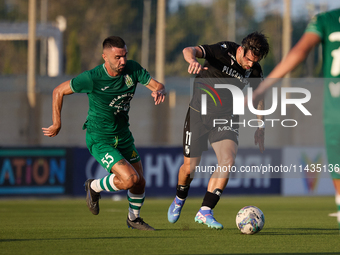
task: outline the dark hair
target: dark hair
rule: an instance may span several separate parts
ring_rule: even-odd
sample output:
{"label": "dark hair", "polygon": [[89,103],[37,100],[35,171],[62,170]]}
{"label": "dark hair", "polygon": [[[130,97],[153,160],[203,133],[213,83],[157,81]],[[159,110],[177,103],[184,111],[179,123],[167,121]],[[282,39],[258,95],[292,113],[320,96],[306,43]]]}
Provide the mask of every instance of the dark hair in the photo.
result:
{"label": "dark hair", "polygon": [[250,50],[251,50],[253,54],[261,59],[266,57],[269,51],[269,45],[266,36],[260,32],[256,31],[248,35],[243,39],[241,44],[244,49],[244,54],[245,54]]}
{"label": "dark hair", "polygon": [[107,38],[103,41],[103,49],[115,47],[118,48],[124,48],[126,44],[125,43],[123,39],[117,36],[111,36]]}

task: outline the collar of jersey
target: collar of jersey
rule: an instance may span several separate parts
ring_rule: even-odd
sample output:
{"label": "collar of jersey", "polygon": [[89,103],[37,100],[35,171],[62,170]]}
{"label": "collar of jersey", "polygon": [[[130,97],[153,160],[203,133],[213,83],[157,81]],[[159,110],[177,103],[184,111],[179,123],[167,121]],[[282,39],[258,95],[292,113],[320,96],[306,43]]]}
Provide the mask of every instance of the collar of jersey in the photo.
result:
{"label": "collar of jersey", "polygon": [[120,77],[120,75],[116,76],[111,76],[108,72],[105,66],[105,63],[102,65],[105,72],[109,77],[115,79],[119,77]]}

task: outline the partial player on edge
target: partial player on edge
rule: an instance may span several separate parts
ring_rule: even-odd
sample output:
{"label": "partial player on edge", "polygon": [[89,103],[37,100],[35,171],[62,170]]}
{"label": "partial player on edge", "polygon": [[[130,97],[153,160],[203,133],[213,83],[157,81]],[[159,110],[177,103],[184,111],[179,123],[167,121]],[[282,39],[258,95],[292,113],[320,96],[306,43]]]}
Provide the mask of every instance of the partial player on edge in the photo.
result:
{"label": "partial player on edge", "polygon": [[[328,162],[331,166],[339,165],[340,161],[339,157],[340,153],[340,95],[331,91],[332,84],[336,84],[340,87],[340,9],[336,9],[327,12],[321,13],[312,18],[306,29],[304,34],[283,60],[278,64],[268,76],[253,93],[253,101],[257,102],[260,97],[262,97],[266,90],[275,84],[279,78],[281,78],[294,69],[305,59],[313,48],[320,43],[322,44],[323,57],[323,73],[325,80],[324,88],[323,113],[323,117],[325,140]],[[340,230],[340,174],[334,171],[331,174],[335,190],[335,201],[338,209],[337,218],[339,228]]]}

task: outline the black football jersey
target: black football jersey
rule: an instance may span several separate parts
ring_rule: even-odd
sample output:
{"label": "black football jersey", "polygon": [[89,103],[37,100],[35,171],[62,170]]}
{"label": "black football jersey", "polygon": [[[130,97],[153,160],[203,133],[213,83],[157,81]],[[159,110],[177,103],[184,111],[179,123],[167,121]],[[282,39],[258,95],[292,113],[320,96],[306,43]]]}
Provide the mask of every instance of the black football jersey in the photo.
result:
{"label": "black football jersey", "polygon": [[193,86],[193,95],[190,103],[190,107],[198,111],[201,111],[201,94],[207,94],[207,113],[212,114],[219,114],[232,115],[233,109],[233,97],[231,91],[225,88],[214,88],[215,84],[232,84],[242,90],[246,86],[251,86],[254,91],[263,79],[262,69],[259,63],[254,63],[251,69],[246,70],[241,67],[236,60],[236,52],[239,45],[233,42],[224,41],[211,45],[201,45],[199,46],[203,53],[203,58],[205,58],[204,67],[209,68],[206,70],[202,70],[195,78]]}

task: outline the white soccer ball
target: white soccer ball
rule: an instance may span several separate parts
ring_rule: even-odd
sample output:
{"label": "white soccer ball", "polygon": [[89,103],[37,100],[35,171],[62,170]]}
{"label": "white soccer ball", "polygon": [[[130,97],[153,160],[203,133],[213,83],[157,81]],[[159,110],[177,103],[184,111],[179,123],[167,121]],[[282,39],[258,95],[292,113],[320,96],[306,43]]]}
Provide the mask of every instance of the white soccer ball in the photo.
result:
{"label": "white soccer ball", "polygon": [[254,206],[246,206],[239,210],[236,217],[236,224],[238,229],[244,234],[254,234],[259,232],[263,227],[265,222],[265,218],[263,212],[258,208]]}

